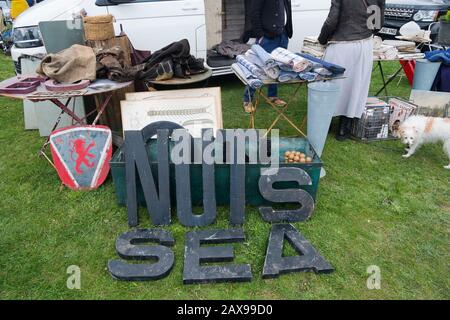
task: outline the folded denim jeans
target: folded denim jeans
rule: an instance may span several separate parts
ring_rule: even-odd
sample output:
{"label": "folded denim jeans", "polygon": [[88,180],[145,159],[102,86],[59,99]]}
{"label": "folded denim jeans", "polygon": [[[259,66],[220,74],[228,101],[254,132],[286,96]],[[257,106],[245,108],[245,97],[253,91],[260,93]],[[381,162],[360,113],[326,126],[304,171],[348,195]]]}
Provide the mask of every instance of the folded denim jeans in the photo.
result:
{"label": "folded denim jeans", "polygon": [[303,53],[299,53],[297,54],[313,62],[321,64],[322,66],[331,72],[332,72],[333,75],[341,75],[345,73],[345,68],[325,61],[317,58],[308,54]]}
{"label": "folded denim jeans", "polygon": [[254,76],[245,66],[241,65],[238,63],[233,63],[232,68],[241,78],[245,79],[247,83],[251,88],[255,89],[259,88],[263,86],[263,82],[259,79]]}
{"label": "folded denim jeans", "polygon": [[255,77],[260,79],[264,77],[265,75],[264,71],[261,68],[250,61],[244,56],[242,55],[238,55],[236,58],[236,62],[241,65],[247,68]]}
{"label": "folded denim jeans", "polygon": [[284,82],[288,82],[296,79],[300,76],[299,75],[297,72],[291,71],[284,71],[282,70],[278,79],[279,82],[283,83]]}
{"label": "folded denim jeans", "polygon": [[280,72],[277,61],[263,48],[259,45],[256,44],[252,46],[251,51],[256,54],[263,64],[262,68],[263,68],[267,76],[275,80],[279,78]]}
{"label": "folded denim jeans", "polygon": [[299,74],[298,72],[298,77],[303,80],[310,82],[315,81],[319,76],[320,75],[314,72],[300,72]]}

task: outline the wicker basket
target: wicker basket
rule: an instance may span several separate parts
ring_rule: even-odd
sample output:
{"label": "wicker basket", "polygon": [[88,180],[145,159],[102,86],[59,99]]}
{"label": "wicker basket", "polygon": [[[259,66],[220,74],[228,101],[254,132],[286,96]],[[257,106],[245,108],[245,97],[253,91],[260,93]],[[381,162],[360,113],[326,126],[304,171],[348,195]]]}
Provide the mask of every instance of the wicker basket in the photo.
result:
{"label": "wicker basket", "polygon": [[85,40],[108,40],[114,38],[115,35],[113,23],[115,18],[111,15],[101,15],[97,16],[83,17],[84,24]]}

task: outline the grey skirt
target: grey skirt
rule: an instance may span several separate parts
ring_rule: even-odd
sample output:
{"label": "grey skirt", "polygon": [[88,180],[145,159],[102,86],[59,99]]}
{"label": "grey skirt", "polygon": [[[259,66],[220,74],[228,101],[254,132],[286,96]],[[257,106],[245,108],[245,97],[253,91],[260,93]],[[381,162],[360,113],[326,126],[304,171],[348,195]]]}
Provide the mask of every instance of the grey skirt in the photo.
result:
{"label": "grey skirt", "polygon": [[344,75],[346,79],[335,80],[340,87],[340,92],[337,106],[335,116],[343,115],[352,118],[360,118],[364,110],[369,91],[370,84],[373,65],[373,38],[372,37],[362,40],[330,43],[325,51],[324,60],[347,68]]}

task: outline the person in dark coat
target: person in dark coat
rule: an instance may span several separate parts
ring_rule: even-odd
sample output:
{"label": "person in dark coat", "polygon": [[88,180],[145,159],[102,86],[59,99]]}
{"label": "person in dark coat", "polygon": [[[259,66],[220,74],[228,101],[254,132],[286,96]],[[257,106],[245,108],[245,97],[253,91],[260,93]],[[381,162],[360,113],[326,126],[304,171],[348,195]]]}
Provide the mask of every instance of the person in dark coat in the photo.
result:
{"label": "person in dark coat", "polygon": [[318,39],[321,44],[327,46],[323,60],[345,67],[345,79],[339,80],[340,90],[335,116],[340,116],[339,132],[336,137],[339,141],[345,140],[350,135],[352,119],[361,118],[365,108],[370,85],[373,62],[373,34],[382,27],[384,19],[385,0],[332,0],[329,14],[323,26]]}
{"label": "person in dark coat", "polygon": [[[246,34],[257,39],[255,41],[269,53],[279,47],[287,48],[289,40],[293,34],[292,13],[291,0],[252,0],[250,3],[250,10],[249,14],[250,22],[250,30]],[[254,88],[246,87],[244,98],[244,111],[249,112],[254,111],[252,100],[254,93]],[[282,106],[287,103],[278,98],[278,90],[277,85],[270,85],[268,89],[268,96],[277,106]]]}

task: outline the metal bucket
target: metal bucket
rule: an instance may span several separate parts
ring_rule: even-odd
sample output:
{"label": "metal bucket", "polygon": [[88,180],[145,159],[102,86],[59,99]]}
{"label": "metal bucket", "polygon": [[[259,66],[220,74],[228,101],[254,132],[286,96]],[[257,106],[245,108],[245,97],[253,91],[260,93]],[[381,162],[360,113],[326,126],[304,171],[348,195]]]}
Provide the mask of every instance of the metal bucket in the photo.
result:
{"label": "metal bucket", "polygon": [[425,59],[420,59],[416,61],[416,65],[414,75],[413,89],[429,91],[433,84],[439,69],[441,65],[441,62],[431,62]]}
{"label": "metal bucket", "polygon": [[323,149],[325,144],[331,121],[336,109],[339,96],[339,86],[334,80],[329,82],[319,82],[308,84],[308,113],[307,130],[308,140],[316,151],[319,157],[322,155]]}

